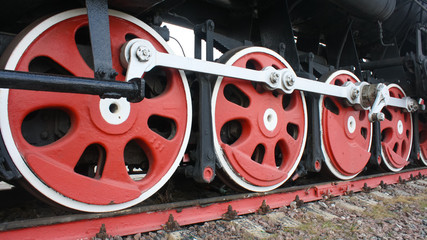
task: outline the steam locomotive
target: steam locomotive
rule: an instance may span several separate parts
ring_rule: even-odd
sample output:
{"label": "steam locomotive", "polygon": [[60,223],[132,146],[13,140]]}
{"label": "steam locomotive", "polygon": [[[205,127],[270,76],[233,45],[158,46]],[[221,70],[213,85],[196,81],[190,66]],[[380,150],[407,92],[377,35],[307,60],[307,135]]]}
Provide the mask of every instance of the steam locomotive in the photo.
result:
{"label": "steam locomotive", "polygon": [[[17,0],[3,2],[0,11],[0,132],[0,176],[2,180],[23,186],[37,196],[54,204],[84,212],[105,212],[125,209],[146,200],[160,189],[177,170],[200,183],[211,183],[216,176],[235,189],[259,192],[270,191],[309,173],[326,174],[341,180],[351,179],[368,169],[379,169],[396,172],[412,164],[427,166],[427,118],[424,101],[427,97],[427,3],[423,0],[248,0],[63,0]],[[194,58],[175,55],[168,45],[172,38],[165,22],[194,30]],[[214,50],[221,52],[221,58],[214,59]]]}

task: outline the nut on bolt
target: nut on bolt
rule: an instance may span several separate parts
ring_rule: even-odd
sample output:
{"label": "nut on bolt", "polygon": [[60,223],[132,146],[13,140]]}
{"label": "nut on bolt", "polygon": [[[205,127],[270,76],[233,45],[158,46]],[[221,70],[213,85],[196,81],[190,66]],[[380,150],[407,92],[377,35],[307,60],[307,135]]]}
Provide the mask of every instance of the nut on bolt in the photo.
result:
{"label": "nut on bolt", "polygon": [[272,72],[270,76],[270,81],[272,84],[276,84],[278,81],[280,76],[279,75],[277,72]]}
{"label": "nut on bolt", "polygon": [[353,88],[351,92],[351,99],[353,100],[357,99],[360,95],[360,93],[359,89],[355,88]]}
{"label": "nut on bolt", "polygon": [[294,85],[295,81],[294,76],[293,78],[292,74],[288,73],[284,75],[283,78],[284,78],[283,80],[285,84],[285,86],[289,86],[289,87]]}
{"label": "nut on bolt", "polygon": [[408,106],[407,107],[409,112],[414,112],[418,110],[418,105],[415,100],[411,99],[410,99],[408,103]]}
{"label": "nut on bolt", "polygon": [[144,46],[139,46],[141,47],[138,47],[136,51],[136,55],[139,61],[144,62],[148,61],[149,60],[151,56],[151,52],[150,49]]}
{"label": "nut on bolt", "polygon": [[373,113],[371,116],[371,122],[378,121],[383,121],[385,120],[385,116],[384,113],[380,112],[378,113]]}

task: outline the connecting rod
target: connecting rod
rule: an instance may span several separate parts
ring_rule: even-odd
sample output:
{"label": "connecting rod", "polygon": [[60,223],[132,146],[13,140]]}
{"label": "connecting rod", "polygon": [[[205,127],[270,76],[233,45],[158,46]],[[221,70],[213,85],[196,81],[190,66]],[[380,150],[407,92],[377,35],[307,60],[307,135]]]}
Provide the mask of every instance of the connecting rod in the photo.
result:
{"label": "connecting rod", "polygon": [[387,86],[383,84],[373,85],[366,82],[358,82],[356,83],[348,82],[342,86],[333,85],[300,77],[298,77],[292,68],[276,69],[272,67],[267,67],[260,71],[190,58],[164,53],[157,51],[150,42],[142,39],[133,39],[125,44],[122,48],[121,57],[121,63],[127,68],[126,81],[139,78],[146,72],[157,66],[197,72],[263,83],[268,90],[279,90],[289,94],[296,90],[309,92],[342,98],[352,105],[359,109],[370,110],[369,117],[370,121],[380,121],[384,120],[384,116],[381,112],[382,108],[389,106],[401,108],[409,112],[413,112],[418,110],[418,103],[413,99],[408,97],[400,98],[394,98],[389,95]]}

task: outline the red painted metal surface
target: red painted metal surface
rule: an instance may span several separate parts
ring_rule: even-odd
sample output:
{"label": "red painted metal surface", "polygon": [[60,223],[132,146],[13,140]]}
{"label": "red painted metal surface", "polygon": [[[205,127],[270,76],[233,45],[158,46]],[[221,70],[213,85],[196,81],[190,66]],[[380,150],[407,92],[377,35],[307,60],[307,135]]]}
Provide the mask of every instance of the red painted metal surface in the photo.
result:
{"label": "red painted metal surface", "polygon": [[[368,118],[368,111],[362,111],[356,110],[351,106],[346,106],[342,99],[333,97],[323,96],[322,100],[322,115],[321,122],[323,131],[322,134],[323,145],[325,149],[324,153],[329,160],[328,166],[333,174],[340,179],[348,179],[360,173],[365,167],[371,155],[369,151],[372,137],[371,124]],[[329,84],[336,85],[343,85],[349,81],[354,83],[358,82],[355,78],[347,74],[341,74],[330,80]]]}
{"label": "red painted metal surface", "polygon": [[12,230],[0,232],[0,239],[89,239],[95,235],[104,223],[108,234],[113,235],[127,235],[161,229],[168,220],[170,213],[180,225],[185,225],[219,219],[227,212],[229,205],[240,215],[256,212],[264,200],[272,208],[277,208],[288,205],[298,197],[301,201],[308,202],[321,199],[325,195],[331,195],[336,196],[346,194],[351,191],[356,192],[364,190],[367,187],[374,188],[380,185],[382,182],[386,184],[393,184],[397,183],[401,180],[407,180],[420,175],[427,175],[427,168],[412,170],[398,173],[380,176],[375,176],[371,178],[323,184],[302,189],[286,192],[280,192],[281,190],[277,190],[269,194],[259,194],[256,196],[226,202],[214,203],[204,206],[194,206],[178,209],[174,209],[158,211],[151,211],[113,217],[103,217],[99,214],[99,218],[68,222],[57,224]]}
{"label": "red painted metal surface", "polygon": [[[123,123],[114,125],[105,121],[100,110],[100,97],[76,94],[14,90],[10,90],[8,103],[10,127],[17,147],[31,169],[46,185],[63,195],[79,202],[99,205],[116,204],[134,200],[161,180],[174,163],[183,142],[187,122],[186,97],[180,74],[177,70],[164,70],[167,86],[158,96],[150,97],[139,103],[131,103],[129,116]],[[49,59],[67,70],[70,74],[82,77],[93,77],[93,70],[89,68],[79,51],[75,38],[76,32],[88,25],[87,15],[67,19],[54,25],[42,33],[30,45],[21,57],[15,70],[28,71],[33,60],[42,56]],[[44,146],[36,146],[29,143],[23,136],[22,123],[29,114],[42,109],[60,109],[70,116],[70,126],[68,132],[60,139]],[[117,80],[124,81],[123,68],[120,63],[119,57],[120,49],[125,42],[128,35],[149,40],[159,51],[166,52],[165,48],[149,33],[132,23],[116,17],[110,17],[111,38],[113,66],[118,73]],[[125,153],[133,142],[145,153],[148,162],[147,173],[143,179],[135,181],[129,176],[126,165],[136,164],[126,162]],[[100,150],[96,173],[92,178],[76,171],[78,163],[87,150],[95,144]],[[150,117],[159,116],[173,121],[176,125],[174,135],[169,137],[163,137],[149,126]],[[39,126],[31,126],[36,130]]]}
{"label": "red painted metal surface", "polygon": [[[382,154],[383,160],[387,163],[386,166],[392,170],[395,169],[399,170],[400,169],[407,165],[408,158],[411,150],[413,134],[412,122],[410,113],[401,111],[401,109],[393,107],[386,107],[383,111],[385,114],[385,121],[380,122],[382,139],[381,137]],[[390,88],[389,91],[391,97],[402,98],[406,95],[399,87],[395,86]]]}
{"label": "red painted metal surface", "polygon": [[[290,95],[281,93],[274,94],[259,87],[255,88],[251,82],[229,78],[223,78],[218,94],[215,113],[216,133],[220,144],[228,161],[234,170],[245,181],[255,186],[267,187],[278,184],[286,180],[299,157],[304,143],[305,123],[304,103],[300,92],[296,91]],[[286,68],[284,64],[274,56],[261,52],[253,52],[245,55],[231,64],[235,66],[253,68],[261,71],[264,67]],[[220,136],[224,126],[233,121],[238,121],[241,127],[241,134],[234,143],[224,143]],[[235,94],[248,101],[236,101],[232,94],[226,89],[231,86],[236,87]],[[277,123],[267,124],[271,121]]]}

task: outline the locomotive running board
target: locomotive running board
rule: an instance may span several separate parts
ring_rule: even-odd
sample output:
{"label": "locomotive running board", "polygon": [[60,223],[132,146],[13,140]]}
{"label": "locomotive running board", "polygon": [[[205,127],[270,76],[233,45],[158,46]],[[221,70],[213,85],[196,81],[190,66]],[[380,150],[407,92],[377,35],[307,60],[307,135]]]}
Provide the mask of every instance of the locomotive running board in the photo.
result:
{"label": "locomotive running board", "polygon": [[186,225],[220,219],[227,217],[226,213],[231,210],[236,211],[238,215],[254,213],[262,206],[264,201],[271,208],[277,208],[288,205],[295,200],[299,201],[308,202],[319,200],[325,197],[346,195],[350,193],[370,190],[384,184],[393,184],[427,176],[427,167],[406,170],[398,173],[386,173],[360,177],[350,181],[331,182],[279,189],[266,193],[249,193],[181,202],[132,208],[116,212],[97,214],[82,214],[9,222],[0,224],[0,239],[90,239],[98,233],[102,225],[105,225],[108,235],[119,235],[124,236],[138,233],[158,230],[164,228],[171,216],[180,225]]}

